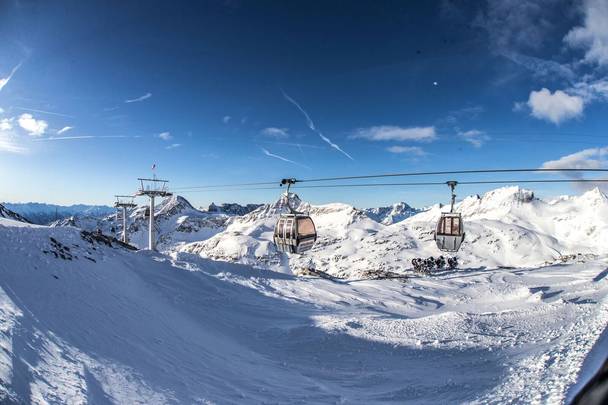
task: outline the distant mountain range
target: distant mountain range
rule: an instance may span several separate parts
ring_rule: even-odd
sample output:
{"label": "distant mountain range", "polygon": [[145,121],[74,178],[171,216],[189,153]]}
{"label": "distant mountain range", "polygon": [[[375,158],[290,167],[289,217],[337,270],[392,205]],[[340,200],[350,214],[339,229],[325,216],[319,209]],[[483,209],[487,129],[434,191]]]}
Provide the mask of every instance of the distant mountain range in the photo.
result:
{"label": "distant mountain range", "polygon": [[18,214],[25,218],[31,223],[45,225],[54,221],[70,217],[78,217],[82,216],[95,217],[103,217],[115,213],[115,208],[102,205],[89,205],[79,204],[68,206],[31,202],[26,203],[1,203],[5,208]]}

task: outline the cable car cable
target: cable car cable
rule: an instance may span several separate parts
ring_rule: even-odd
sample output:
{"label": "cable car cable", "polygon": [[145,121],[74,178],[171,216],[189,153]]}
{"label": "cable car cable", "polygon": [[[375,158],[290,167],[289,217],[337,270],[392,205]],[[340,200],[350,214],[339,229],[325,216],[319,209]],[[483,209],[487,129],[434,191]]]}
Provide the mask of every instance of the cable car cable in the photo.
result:
{"label": "cable car cable", "polygon": [[[295,180],[296,183],[313,182],[320,182],[344,180],[366,179],[390,177],[424,176],[441,175],[472,174],[507,173],[544,172],[585,172],[608,173],[608,169],[587,169],[565,168],[560,169],[540,168],[526,168],[522,169],[483,169],[461,170],[447,171],[425,172],[383,173],[385,174],[346,176]],[[183,187],[176,187],[172,189],[176,191],[183,190],[205,189],[229,187],[258,186],[278,185],[279,181],[268,181],[266,182],[236,183],[232,184],[206,185]]]}

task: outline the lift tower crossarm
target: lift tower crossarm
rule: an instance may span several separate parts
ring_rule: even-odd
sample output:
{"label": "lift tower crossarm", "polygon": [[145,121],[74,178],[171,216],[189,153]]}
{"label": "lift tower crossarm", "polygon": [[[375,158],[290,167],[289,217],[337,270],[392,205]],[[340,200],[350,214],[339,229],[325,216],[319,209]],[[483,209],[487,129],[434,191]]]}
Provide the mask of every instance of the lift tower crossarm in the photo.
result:
{"label": "lift tower crossarm", "polygon": [[[140,182],[140,188],[135,195],[138,196],[148,196],[150,199],[149,231],[149,250],[156,250],[155,223],[154,217],[155,203],[154,204],[155,197],[167,197],[173,195],[172,193],[167,190],[167,186],[168,180],[162,180],[154,178],[153,179],[145,178],[137,178]],[[148,183],[146,188],[146,183]]]}
{"label": "lift tower crossarm", "polygon": [[116,195],[116,201],[114,205],[117,209],[118,208],[122,209],[122,235],[121,239],[123,243],[128,243],[127,227],[127,210],[130,208],[134,208],[138,206],[133,202],[134,196]]}

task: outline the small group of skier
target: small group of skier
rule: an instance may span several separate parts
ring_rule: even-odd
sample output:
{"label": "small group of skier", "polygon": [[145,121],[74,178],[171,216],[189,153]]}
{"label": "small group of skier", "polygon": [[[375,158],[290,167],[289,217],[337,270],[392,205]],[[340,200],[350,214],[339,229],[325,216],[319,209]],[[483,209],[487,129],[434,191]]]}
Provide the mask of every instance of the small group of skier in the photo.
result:
{"label": "small group of skier", "polygon": [[421,273],[429,273],[434,270],[440,270],[446,268],[446,267],[451,270],[458,266],[457,257],[448,257],[447,260],[444,256],[440,256],[437,258],[432,257],[426,258],[428,259],[416,258],[412,259],[412,265],[415,271]]}

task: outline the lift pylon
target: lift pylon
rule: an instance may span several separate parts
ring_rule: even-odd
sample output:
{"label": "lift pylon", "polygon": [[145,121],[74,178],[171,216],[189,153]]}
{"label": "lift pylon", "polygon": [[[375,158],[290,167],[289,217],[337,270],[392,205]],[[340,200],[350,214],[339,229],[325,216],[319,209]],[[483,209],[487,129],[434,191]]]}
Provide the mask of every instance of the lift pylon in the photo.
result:
{"label": "lift pylon", "polygon": [[150,199],[149,231],[149,250],[156,250],[155,221],[154,217],[155,203],[155,197],[165,197],[173,195],[168,190],[167,186],[168,180],[162,180],[158,179],[154,176],[152,179],[138,178],[140,182],[140,188],[135,195],[138,196],[148,196]]}
{"label": "lift pylon", "polygon": [[121,239],[123,243],[128,243],[127,226],[127,211],[128,209],[137,207],[137,204],[134,203],[134,196],[115,195],[116,201],[114,205],[117,208],[122,208],[122,234]]}

